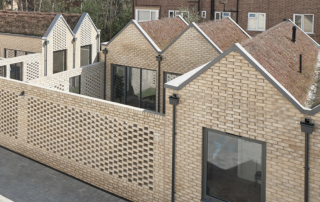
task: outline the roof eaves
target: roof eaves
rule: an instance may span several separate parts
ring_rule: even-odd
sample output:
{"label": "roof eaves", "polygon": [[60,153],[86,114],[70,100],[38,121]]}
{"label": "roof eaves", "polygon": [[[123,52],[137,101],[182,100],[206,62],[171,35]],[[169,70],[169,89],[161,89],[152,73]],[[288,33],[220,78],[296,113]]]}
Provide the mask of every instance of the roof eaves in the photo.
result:
{"label": "roof eaves", "polygon": [[105,46],[108,46],[121,34],[129,25],[134,24],[136,27],[140,32],[147,40],[155,50],[159,53],[161,53],[161,50],[160,49],[155,43],[143,29],[136,21],[137,20],[131,20],[126,26],[122,28],[122,30],[117,33],[117,35],[112,38]]}
{"label": "roof eaves", "polygon": [[292,23],[299,29],[307,36],[308,36],[309,39],[312,40],[312,41],[319,49],[320,45],[313,39],[303,30],[298,26],[290,19],[287,21],[290,21]]}
{"label": "roof eaves", "polygon": [[230,17],[226,17],[237,26],[249,39],[252,39],[252,37],[244,30]]}
{"label": "roof eaves", "polygon": [[235,51],[241,54],[255,69],[275,87],[283,96],[303,114],[312,115],[317,114],[320,110],[320,105],[311,110],[311,109],[306,108],[299,103],[292,95],[292,94],[283,87],[265,68],[263,68],[261,64],[253,58],[253,56],[249,53],[238,43],[236,43],[227,50],[212,61],[189,72],[193,73],[187,73],[169,82],[164,85],[165,88],[169,88],[175,90],[180,90],[191,82],[196,78],[222,59],[231,52]]}
{"label": "roof eaves", "polygon": [[62,19],[73,36],[74,38],[74,34],[69,25],[64,18],[62,14],[57,14],[51,23],[49,27],[43,37],[46,38],[50,35],[53,30],[55,26],[58,22],[61,17]]}
{"label": "roof eaves", "polygon": [[181,15],[178,15],[178,19],[179,17],[188,27],[189,25],[184,19]]}
{"label": "roof eaves", "polygon": [[191,26],[190,25],[182,31],[174,40],[170,42],[170,43],[166,48],[162,50],[161,54],[165,53],[169,48],[170,47],[183,35],[186,31],[190,29]]}
{"label": "roof eaves", "polygon": [[191,27],[195,27],[196,30],[206,39],[209,43],[210,44],[215,48],[217,52],[221,54],[222,53],[224,52],[209,38],[201,29],[200,29],[196,23],[192,22],[190,25]]}
{"label": "roof eaves", "polygon": [[132,21],[134,24],[138,29],[141,33],[148,41],[158,53],[161,53],[161,50],[151,38],[144,30],[139,24],[136,20],[132,20]]}

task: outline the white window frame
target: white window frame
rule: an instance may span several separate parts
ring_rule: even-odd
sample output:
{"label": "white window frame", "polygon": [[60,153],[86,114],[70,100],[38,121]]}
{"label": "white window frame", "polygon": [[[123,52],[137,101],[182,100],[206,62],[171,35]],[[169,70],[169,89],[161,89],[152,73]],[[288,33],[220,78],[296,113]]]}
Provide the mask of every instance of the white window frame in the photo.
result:
{"label": "white window frame", "polygon": [[[221,20],[222,18],[221,17],[221,13],[223,12],[217,11],[219,12],[215,12],[214,19],[215,20]],[[219,19],[216,19],[216,14],[219,14]]]}
{"label": "white window frame", "polygon": [[151,13],[154,12],[156,13],[156,20],[160,19],[159,18],[159,10],[142,9],[135,9],[135,20],[139,22],[147,22],[145,21],[139,21],[138,18],[139,14],[138,16],[139,11],[149,11],[149,20],[146,21],[151,21]]}
{"label": "white window frame", "polygon": [[181,12],[182,15],[180,16],[183,17],[183,14],[186,13],[188,14],[188,19],[189,17],[189,11],[185,11],[175,10],[169,10],[168,13],[168,18],[170,18],[170,13],[174,12],[172,13],[174,13],[174,17],[175,17],[179,16],[177,14],[177,12]]}
{"label": "white window frame", "polygon": [[201,18],[206,18],[206,11],[201,11]]}
{"label": "white window frame", "polygon": [[[217,11],[215,13],[214,19],[216,20],[220,20],[224,19],[228,17],[231,17],[231,12],[227,12]],[[221,19],[216,19],[216,14],[219,14],[219,18]],[[225,12],[226,13],[230,14],[226,17],[224,17]]]}
{"label": "white window frame", "polygon": [[304,32],[304,16],[307,15],[312,15],[313,16],[312,27],[312,32],[305,32],[308,34],[314,34],[314,14],[294,14],[293,17],[293,21],[295,24],[295,16],[298,15],[302,17],[301,23],[301,27],[300,27]]}
{"label": "white window frame", "polygon": [[[221,14],[221,19],[224,19],[228,17],[231,17],[231,12],[223,12]],[[224,14],[226,13],[230,14],[226,17],[224,17]]]}
{"label": "white window frame", "polygon": [[[248,15],[247,26],[247,30],[250,31],[265,31],[266,29],[266,13],[261,13],[249,12]],[[250,14],[255,14],[256,16],[255,18],[257,19],[256,22],[256,27],[255,29],[249,29],[249,18],[253,18],[254,17],[250,17]],[[260,14],[264,15],[264,29],[259,29],[257,28],[258,26],[258,15]]]}

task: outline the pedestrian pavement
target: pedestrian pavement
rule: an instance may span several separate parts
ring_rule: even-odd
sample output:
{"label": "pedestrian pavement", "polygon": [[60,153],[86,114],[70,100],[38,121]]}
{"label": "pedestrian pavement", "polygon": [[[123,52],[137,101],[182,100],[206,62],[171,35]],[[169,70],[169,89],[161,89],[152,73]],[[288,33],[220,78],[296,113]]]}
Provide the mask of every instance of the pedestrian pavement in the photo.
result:
{"label": "pedestrian pavement", "polygon": [[10,151],[0,147],[0,202],[76,202],[124,202],[127,201],[111,194],[96,188],[69,176],[29,159]]}

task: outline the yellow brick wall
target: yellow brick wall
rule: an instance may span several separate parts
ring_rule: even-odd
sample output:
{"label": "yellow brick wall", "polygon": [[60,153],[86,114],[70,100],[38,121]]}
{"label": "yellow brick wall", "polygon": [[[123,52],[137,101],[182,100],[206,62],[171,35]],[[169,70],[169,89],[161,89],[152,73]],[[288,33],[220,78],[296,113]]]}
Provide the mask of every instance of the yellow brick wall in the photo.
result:
{"label": "yellow brick wall", "polygon": [[[73,69],[73,35],[67,27],[67,26],[62,19],[61,17],[47,39],[48,41],[49,39],[48,50],[48,59],[47,57],[48,62],[47,71],[47,75],[49,76],[53,74],[53,52],[55,51],[66,50],[66,70],[70,70]],[[46,49],[45,45],[44,44],[44,49]]]}
{"label": "yellow brick wall", "polygon": [[[141,33],[135,26],[134,24],[130,24],[121,34],[117,36],[111,44],[107,47],[109,51],[107,55],[107,85],[106,89],[107,93],[107,100],[111,100],[111,64],[114,64],[127,66],[141,68],[145,69],[158,70],[158,62],[156,61],[156,57],[158,54],[154,48],[150,44]],[[104,61],[104,56],[100,51],[100,61]]]}
{"label": "yellow brick wall", "polygon": [[[267,169],[266,178],[266,201],[289,201],[300,202],[304,201],[304,133],[301,134],[300,119],[306,116],[301,113],[237,52],[232,52],[216,64],[179,91],[167,90],[167,96],[177,92],[180,98],[180,103],[177,107],[177,129],[176,180],[176,201],[201,201],[202,153],[202,142],[203,128],[209,128],[266,142],[267,156],[266,165]],[[315,130],[310,139],[310,177],[309,181],[310,191],[310,202],[320,201],[319,179],[320,175],[320,114],[310,117],[315,120]],[[170,201],[171,175],[171,139],[169,135],[172,129],[167,125],[166,130],[166,201]],[[172,108],[167,99],[166,104],[167,120],[172,116]]]}
{"label": "yellow brick wall", "polygon": [[[162,54],[163,59],[161,63],[160,93],[160,112],[163,112],[163,82],[164,72],[183,74],[188,72],[193,69],[210,61],[220,54],[193,28],[191,28],[186,32],[171,46]],[[107,58],[107,100],[111,100],[111,64],[125,65],[129,66],[155,70],[158,72],[158,63],[155,58],[158,54],[152,47],[135,26],[131,24],[107,47],[108,51]],[[104,55],[100,51],[100,61],[104,61]],[[158,100],[158,91],[157,93],[157,102]],[[105,46],[101,46],[103,50]],[[157,79],[158,81],[158,74]]]}
{"label": "yellow brick wall", "polygon": [[[164,171],[164,139],[165,117],[159,114],[144,111],[144,110],[115,103],[45,88],[7,79],[0,78],[0,145],[8,148],[94,185],[100,188],[134,201],[163,201]],[[22,91],[26,91],[24,96],[18,96]]]}
{"label": "yellow brick wall", "polygon": [[5,53],[4,49],[9,49],[25,51],[30,52],[41,53],[42,51],[41,47],[42,45],[42,41],[41,37],[34,37],[22,36],[14,35],[0,34],[0,57],[4,58],[5,57]]}
{"label": "yellow brick wall", "polygon": [[219,54],[197,30],[193,27],[191,27],[173,44],[162,54],[163,60],[161,63],[161,100],[160,98],[161,104],[161,113],[163,110],[163,92],[164,72],[184,74],[216,58]]}
{"label": "yellow brick wall", "polygon": [[104,62],[99,62],[101,63],[96,63],[66,71],[57,73],[50,76],[40,78],[29,81],[29,83],[39,86],[63,91],[65,92],[69,92],[69,78],[81,75],[81,94],[95,98],[104,99],[104,75],[103,77],[104,71]]}
{"label": "yellow brick wall", "polygon": [[81,46],[87,45],[91,45],[92,50],[91,53],[92,63],[97,62],[98,62],[98,40],[99,40],[97,36],[99,34],[98,33],[91,22],[88,16],[87,16],[76,35],[77,40],[76,43],[76,68],[79,68],[80,66]]}

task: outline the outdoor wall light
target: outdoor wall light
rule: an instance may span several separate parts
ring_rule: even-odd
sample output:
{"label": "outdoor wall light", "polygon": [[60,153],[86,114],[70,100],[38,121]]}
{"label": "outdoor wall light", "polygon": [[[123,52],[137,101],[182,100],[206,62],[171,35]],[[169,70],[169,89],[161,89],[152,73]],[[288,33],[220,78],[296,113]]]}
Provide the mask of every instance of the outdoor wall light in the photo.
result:
{"label": "outdoor wall light", "polygon": [[174,94],[168,98],[170,99],[169,100],[170,104],[174,105],[175,106],[179,104],[179,99],[177,95],[178,94]]}
{"label": "outdoor wall light", "polygon": [[22,91],[19,96],[24,96],[26,94],[24,93],[26,92]]}
{"label": "outdoor wall light", "polygon": [[105,55],[108,54],[108,49],[106,47],[103,51],[103,55],[104,53]]}
{"label": "outdoor wall light", "polygon": [[157,57],[156,55],[156,59],[158,62],[162,61],[162,57],[163,56],[159,55]]}
{"label": "outdoor wall light", "polygon": [[308,133],[308,134],[312,134],[314,126],[313,120],[309,118],[302,118],[302,120],[300,122],[301,128],[301,132]]}

